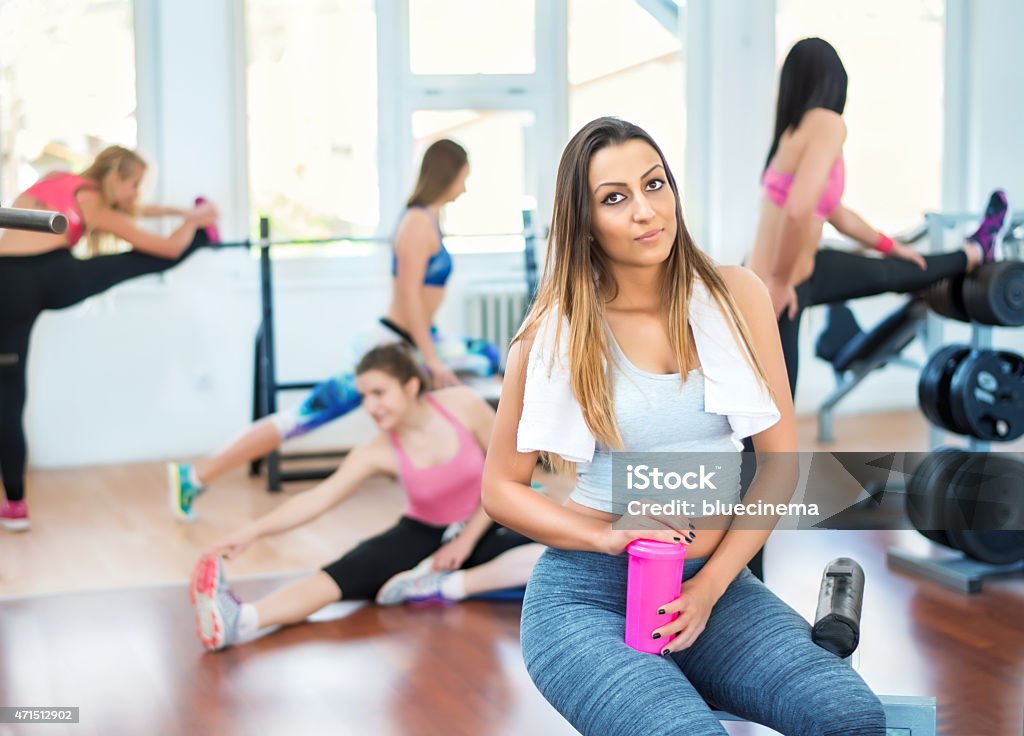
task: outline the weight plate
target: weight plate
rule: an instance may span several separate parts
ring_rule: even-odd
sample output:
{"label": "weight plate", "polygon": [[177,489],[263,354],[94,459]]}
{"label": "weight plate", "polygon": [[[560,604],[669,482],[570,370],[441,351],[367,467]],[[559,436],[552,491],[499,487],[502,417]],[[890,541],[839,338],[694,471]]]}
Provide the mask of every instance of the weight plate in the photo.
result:
{"label": "weight plate", "polygon": [[977,350],[960,360],[953,373],[949,386],[949,412],[954,430],[982,440],[998,442],[1010,441],[1024,435],[1024,357],[1009,351]]}
{"label": "weight plate", "polygon": [[919,407],[932,424],[950,431],[961,433],[955,426],[949,403],[949,388],[952,377],[961,360],[970,353],[970,346],[953,344],[943,347],[932,355],[921,374],[918,385]]}
{"label": "weight plate", "polygon": [[1011,564],[1024,559],[1024,464],[1017,456],[1007,453],[974,453],[958,466],[947,494],[947,534],[950,540],[968,556],[979,561],[998,565]]}

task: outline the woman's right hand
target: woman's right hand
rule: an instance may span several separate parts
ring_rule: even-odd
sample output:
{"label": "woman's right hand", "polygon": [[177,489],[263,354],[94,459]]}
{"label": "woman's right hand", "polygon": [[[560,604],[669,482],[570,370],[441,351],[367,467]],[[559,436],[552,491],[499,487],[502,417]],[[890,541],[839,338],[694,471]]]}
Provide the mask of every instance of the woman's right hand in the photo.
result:
{"label": "woman's right hand", "polygon": [[627,546],[636,539],[645,539],[668,543],[680,543],[691,544],[696,536],[693,525],[684,519],[688,528],[684,531],[667,525],[654,519],[650,519],[653,523],[651,529],[614,529],[610,523],[601,537],[599,544],[599,551],[612,555],[618,555],[626,551]]}
{"label": "woman's right hand", "polygon": [[203,556],[210,556],[221,555],[226,558],[234,558],[242,553],[257,537],[246,529],[242,529],[227,536],[221,539],[204,549]]}
{"label": "woman's right hand", "polygon": [[442,362],[435,360],[427,363],[426,367],[429,374],[432,389],[438,389],[451,386],[456,386],[461,384],[455,373]]}
{"label": "woman's right hand", "polygon": [[191,221],[198,227],[206,227],[215,224],[219,217],[219,213],[215,206],[208,202],[205,202],[191,209],[187,217]]}

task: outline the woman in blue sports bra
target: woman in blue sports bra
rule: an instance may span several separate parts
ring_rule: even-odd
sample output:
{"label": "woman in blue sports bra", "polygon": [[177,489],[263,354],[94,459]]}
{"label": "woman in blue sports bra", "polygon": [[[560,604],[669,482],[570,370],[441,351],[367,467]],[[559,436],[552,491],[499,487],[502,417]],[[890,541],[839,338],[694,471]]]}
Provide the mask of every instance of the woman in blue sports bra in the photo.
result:
{"label": "woman in blue sports bra", "polygon": [[[496,346],[483,340],[444,337],[431,325],[444,297],[446,283],[452,271],[452,259],[444,244],[439,222],[442,208],[463,194],[469,170],[467,153],[459,144],[443,138],[430,145],[423,156],[418,178],[394,237],[392,298],[386,315],[358,338],[354,353],[360,356],[374,346],[403,341],[415,347],[435,389],[459,384],[455,371],[492,375],[500,370],[500,353]],[[300,405],[260,419],[218,453],[191,465],[171,463],[167,466],[171,509],[180,519],[192,518],[192,503],[210,481],[227,470],[268,454],[288,439],[303,435],[357,408],[361,401],[351,369],[317,385]]]}

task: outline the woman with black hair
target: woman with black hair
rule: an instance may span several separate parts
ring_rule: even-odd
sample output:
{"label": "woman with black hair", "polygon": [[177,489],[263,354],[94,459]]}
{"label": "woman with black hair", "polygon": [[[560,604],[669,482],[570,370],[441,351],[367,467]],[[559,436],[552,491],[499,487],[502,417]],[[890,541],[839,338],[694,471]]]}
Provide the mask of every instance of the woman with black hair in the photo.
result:
{"label": "woman with black hair", "polygon": [[[906,293],[920,290],[943,278],[960,274],[998,258],[1000,240],[1008,221],[1007,195],[999,189],[991,194],[983,222],[958,251],[925,257],[877,230],[841,202],[845,176],[842,149],[847,133],[843,117],[847,91],[847,73],[834,47],[818,37],[800,40],[788,53],[781,71],[774,134],[762,180],[764,195],[754,247],[746,263],[766,283],[778,319],[791,391],[795,397],[798,363],[798,327],[803,308],[890,292]],[[885,259],[839,250],[818,247],[825,221],[866,249],[879,251]]]}

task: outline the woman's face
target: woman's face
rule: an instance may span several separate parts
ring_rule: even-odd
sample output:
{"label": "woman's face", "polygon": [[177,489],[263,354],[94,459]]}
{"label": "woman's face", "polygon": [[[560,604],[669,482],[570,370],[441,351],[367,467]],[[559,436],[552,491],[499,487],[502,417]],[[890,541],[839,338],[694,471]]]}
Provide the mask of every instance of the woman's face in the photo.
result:
{"label": "woman's face", "polygon": [[442,198],[442,204],[453,202],[466,191],[466,181],[469,175],[469,164],[465,164],[444,194]]}
{"label": "woman's face", "polygon": [[145,168],[141,166],[133,166],[128,177],[122,177],[114,170],[108,175],[111,181],[114,204],[125,210],[133,209],[138,199],[141,181],[145,172]]}
{"label": "woman's face", "polygon": [[611,261],[620,265],[637,266],[657,265],[665,261],[671,251],[677,231],[675,195],[668,183],[666,171],[656,150],[643,140],[634,139],[622,144],[603,147],[592,156],[589,169],[592,215],[592,236]]}
{"label": "woman's face", "polygon": [[356,380],[357,389],[363,398],[363,407],[382,431],[390,431],[395,429],[416,402],[419,386],[418,380],[413,378],[403,385],[398,379],[381,370],[371,369],[357,375]]}

